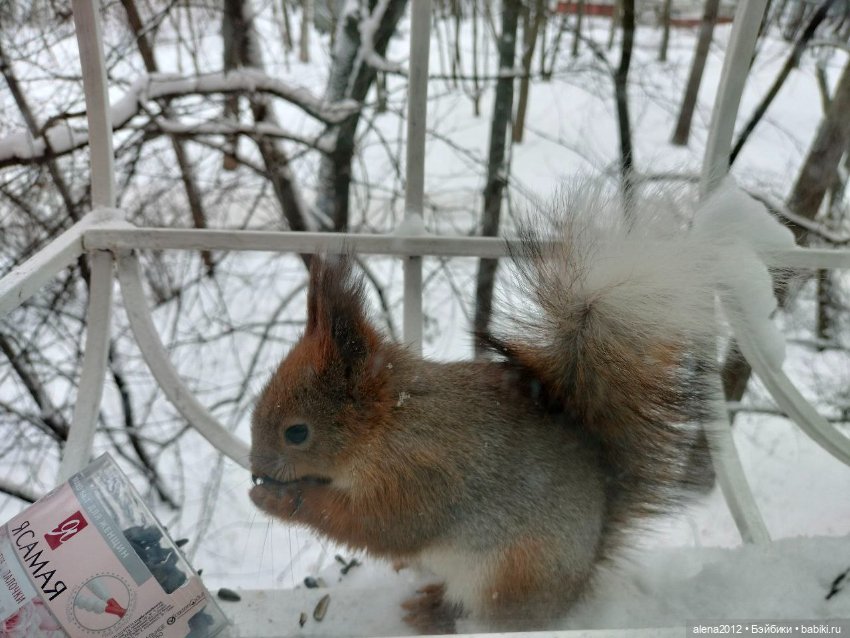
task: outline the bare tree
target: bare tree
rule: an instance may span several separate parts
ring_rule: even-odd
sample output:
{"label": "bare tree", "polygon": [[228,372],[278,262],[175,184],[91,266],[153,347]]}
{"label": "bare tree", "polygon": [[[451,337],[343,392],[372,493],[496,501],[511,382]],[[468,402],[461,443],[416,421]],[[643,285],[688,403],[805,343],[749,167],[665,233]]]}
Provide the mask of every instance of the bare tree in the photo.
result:
{"label": "bare tree", "polygon": [[660,19],[662,27],[662,35],[659,49],[658,62],[666,62],[669,44],[671,22],[672,0],[663,0],[662,3]]}
{"label": "bare tree", "polygon": [[[319,225],[310,215],[300,189],[293,176],[288,156],[282,145],[273,138],[264,137],[257,140],[258,148],[283,213],[290,229],[295,230],[316,229]],[[224,62],[225,69],[248,67],[262,70],[263,62],[260,53],[260,47],[255,38],[248,0],[225,0],[222,31],[225,43],[224,52],[225,57]],[[262,96],[253,96],[249,99],[254,120],[257,125],[265,124],[277,127],[278,123],[267,99]],[[231,114],[238,115],[238,108]]]}
{"label": "bare tree", "polygon": [[[512,74],[497,80],[491,124],[486,184],[484,191],[484,208],[482,218],[481,235],[492,236],[498,234],[503,194],[505,188],[507,135],[512,113],[514,87]],[[473,328],[475,332],[487,331],[492,311],[492,297],[498,261],[489,259],[480,260],[476,283],[476,302]],[[512,71],[516,56],[516,39],[520,12],[522,8],[520,0],[502,0],[502,29],[499,41],[499,70]]]}
{"label": "bare tree", "polygon": [[[337,30],[335,46],[325,97],[327,101],[350,99],[363,103],[376,77],[375,63],[386,55],[387,46],[407,5],[407,0],[369,0],[369,15],[361,15],[359,6],[350,5],[351,11],[342,16]],[[337,231],[347,229],[349,221],[350,191],[352,176],[352,162],[355,152],[355,137],[360,118],[359,110],[335,127],[336,144],[332,153],[322,158],[319,173],[319,192],[317,198],[318,207]],[[363,44],[359,26],[362,20],[369,20],[371,24],[376,26],[369,42]]]}
{"label": "bare tree", "polygon": [[300,61],[305,63],[310,61],[310,36],[313,24],[314,8],[314,0],[302,0],[302,6],[301,27],[299,39],[299,57]]}
{"label": "bare tree", "polygon": [[576,7],[576,17],[572,47],[571,52],[572,57],[577,57],[579,52],[579,46],[582,35],[582,25],[585,8],[585,0],[578,0]]}
{"label": "bare tree", "polygon": [[533,6],[529,3],[525,5],[522,11],[523,37],[523,46],[521,58],[521,64],[522,76],[520,80],[515,120],[512,133],[513,142],[522,143],[526,114],[528,105],[531,76],[531,69],[534,51],[537,44],[538,34],[546,18],[545,0],[534,0]]}
{"label": "bare tree", "polygon": [[615,97],[620,138],[620,165],[621,187],[624,197],[625,214],[629,216],[630,204],[633,188],[633,165],[634,161],[630,118],[629,113],[628,80],[634,42],[635,26],[635,5],[634,0],[621,0],[623,36],[620,61],[614,76]]}
{"label": "bare tree", "polygon": [[[850,111],[850,61],[845,66],[839,78],[831,101],[802,165],[787,201],[790,210],[806,219],[813,219],[819,210],[824,197],[832,183],[841,158],[850,145],[850,120],[847,116]],[[801,229],[796,232],[800,239],[805,233]]]}
{"label": "bare tree", "polygon": [[720,4],[720,0],[706,0],[699,34],[693,60],[671,142],[676,145],[683,146],[687,145],[690,136],[691,126],[703,75],[717,19]]}

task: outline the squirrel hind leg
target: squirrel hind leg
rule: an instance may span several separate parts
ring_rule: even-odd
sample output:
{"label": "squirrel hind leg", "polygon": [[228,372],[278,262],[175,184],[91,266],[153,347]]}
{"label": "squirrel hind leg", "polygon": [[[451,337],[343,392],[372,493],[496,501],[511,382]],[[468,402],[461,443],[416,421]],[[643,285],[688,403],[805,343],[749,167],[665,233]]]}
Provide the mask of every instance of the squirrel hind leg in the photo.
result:
{"label": "squirrel hind leg", "polygon": [[491,575],[483,591],[480,609],[481,618],[492,631],[523,631],[552,629],[555,622],[566,615],[571,607],[588,587],[592,568],[590,564],[582,566],[583,561],[579,559],[566,564],[556,556],[552,546],[529,539],[525,539],[502,551],[492,566]]}
{"label": "squirrel hind leg", "polygon": [[402,607],[407,613],[404,618],[405,622],[420,633],[425,635],[452,634],[456,633],[456,620],[462,616],[462,609],[461,605],[448,601],[445,596],[446,586],[440,582],[426,586],[418,590],[414,596],[402,603]]}

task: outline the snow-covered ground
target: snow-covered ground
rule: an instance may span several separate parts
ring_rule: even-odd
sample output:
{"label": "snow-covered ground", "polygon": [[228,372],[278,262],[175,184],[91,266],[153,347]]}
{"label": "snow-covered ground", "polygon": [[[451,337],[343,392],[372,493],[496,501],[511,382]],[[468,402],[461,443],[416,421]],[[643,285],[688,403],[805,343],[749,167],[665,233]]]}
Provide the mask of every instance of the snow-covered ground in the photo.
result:
{"label": "snow-covered ground", "polygon": [[[600,629],[679,628],[669,635],[684,636],[684,626],[692,623],[719,624],[753,621],[808,620],[843,619],[842,628],[846,632],[850,626],[850,591],[842,589],[828,598],[833,583],[843,570],[836,569],[836,556],[846,556],[850,548],[850,537],[780,540],[769,546],[748,546],[734,550],[711,548],[685,548],[662,550],[635,556],[601,572],[594,589],[569,615],[554,626],[560,629]],[[368,574],[357,569],[342,577],[338,565],[327,567],[322,578],[327,587],[281,591],[247,591],[240,603],[221,603],[236,625],[236,635],[267,638],[285,635],[322,636],[377,636],[412,635],[412,629],[403,623],[397,606],[428,579],[405,573],[395,574],[388,568]],[[327,615],[318,623],[311,615],[319,600],[330,593]],[[457,630],[472,633],[488,630],[470,621],[461,621]],[[308,618],[302,629],[298,624],[302,612]]]}

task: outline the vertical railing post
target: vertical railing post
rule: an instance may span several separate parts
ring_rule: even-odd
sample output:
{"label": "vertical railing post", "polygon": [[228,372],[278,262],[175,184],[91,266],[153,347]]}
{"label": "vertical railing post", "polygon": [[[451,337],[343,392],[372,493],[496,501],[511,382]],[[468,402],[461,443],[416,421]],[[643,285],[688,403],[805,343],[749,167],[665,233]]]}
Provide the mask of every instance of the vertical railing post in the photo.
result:
{"label": "vertical railing post", "polygon": [[88,125],[91,173],[92,208],[114,208],[115,200],[114,157],[112,139],[112,125],[109,105],[98,0],[73,0],[72,4],[76,34],[80,55]]}
{"label": "vertical railing post", "polygon": [[86,342],[80,379],[77,392],[73,421],[63,453],[60,469],[59,482],[64,481],[85,466],[90,459],[93,440],[98,418],[104,384],[109,346],[112,297],[112,278],[113,262],[112,253],[105,251],[95,251],[89,254],[91,269],[89,292],[89,303],[86,316]]}
{"label": "vertical railing post", "polygon": [[[109,344],[112,297],[112,254],[103,250],[89,253],[91,273],[86,321],[86,343],[72,426],[62,456],[59,481],[64,481],[86,464],[90,456],[102,398]],[[112,216],[116,202],[111,118],[99,10],[99,0],[72,0],[75,29],[80,57],[89,133],[91,200],[93,209],[109,209]]]}
{"label": "vertical railing post", "polygon": [[[407,126],[405,215],[404,228],[409,232],[423,229],[425,138],[426,125],[431,13],[431,0],[412,0],[411,5],[411,29]],[[422,331],[422,256],[404,258],[404,339],[413,350],[421,353]]]}

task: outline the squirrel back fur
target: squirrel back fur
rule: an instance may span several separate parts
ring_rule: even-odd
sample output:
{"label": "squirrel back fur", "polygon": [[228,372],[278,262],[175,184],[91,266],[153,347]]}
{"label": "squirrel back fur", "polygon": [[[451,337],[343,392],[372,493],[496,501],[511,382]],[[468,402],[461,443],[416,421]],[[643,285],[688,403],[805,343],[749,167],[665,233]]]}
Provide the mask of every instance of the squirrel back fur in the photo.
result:
{"label": "squirrel back fur", "polygon": [[597,193],[556,207],[559,214],[582,209],[581,217],[556,223],[548,234],[524,233],[513,254],[520,285],[533,306],[493,333],[477,335],[496,357],[489,361],[442,363],[425,360],[383,337],[368,320],[362,283],[346,258],[313,259],[305,333],[276,370],[257,402],[252,427],[253,502],[283,520],[304,524],[334,540],[375,555],[427,567],[442,580],[408,605],[409,620],[425,631],[447,630],[460,613],[472,615],[491,628],[543,628],[561,615],[588,588],[595,565],[620,543],[624,533],[646,516],[670,511],[709,462],[705,446],[697,445],[701,422],[707,420],[714,360],[714,288],[718,283],[713,248],[638,213],[634,230],[604,212]]}

